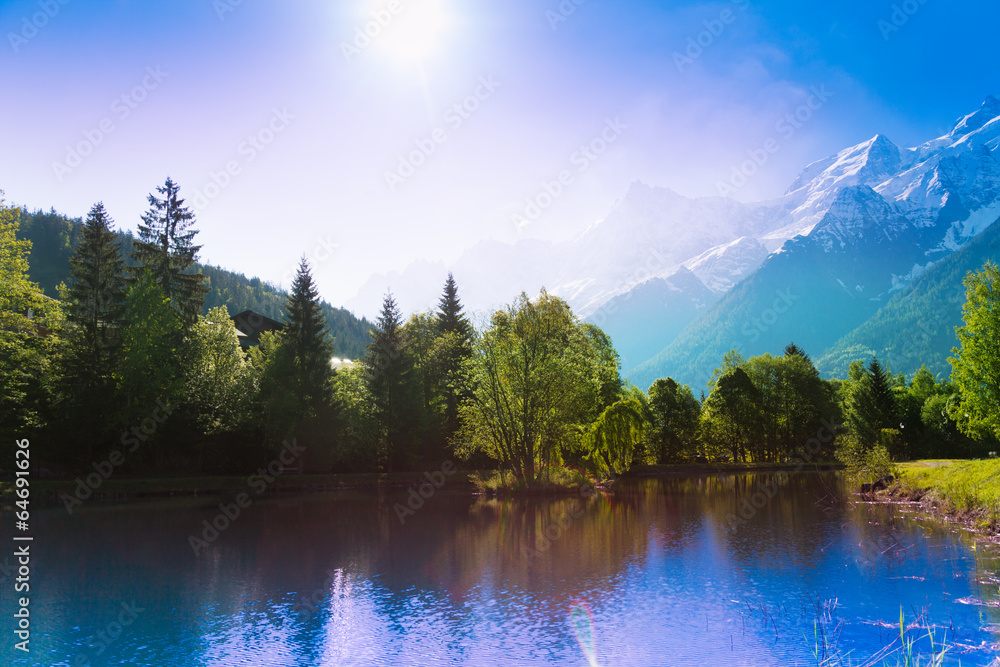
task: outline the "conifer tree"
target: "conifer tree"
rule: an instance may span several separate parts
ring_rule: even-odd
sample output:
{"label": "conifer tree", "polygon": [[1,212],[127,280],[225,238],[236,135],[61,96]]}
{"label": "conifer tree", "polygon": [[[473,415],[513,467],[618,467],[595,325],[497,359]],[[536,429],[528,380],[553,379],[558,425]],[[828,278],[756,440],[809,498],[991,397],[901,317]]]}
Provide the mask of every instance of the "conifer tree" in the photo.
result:
{"label": "conifer tree", "polygon": [[449,272],[439,304],[438,316],[438,325],[441,333],[456,333],[463,339],[467,340],[471,334],[471,327],[463,311],[463,307],[458,296],[457,285],[453,275]]}
{"label": "conifer tree", "polygon": [[117,238],[112,229],[113,221],[100,201],[92,207],[84,224],[81,242],[70,259],[70,286],[64,292],[67,319],[73,328],[70,334],[66,377],[74,394],[96,398],[93,393],[104,394],[110,388],[125,305],[125,280],[124,267]]}
{"label": "conifer tree", "polygon": [[397,304],[391,293],[387,293],[384,298],[381,314],[371,332],[371,339],[365,359],[365,382],[374,402],[374,410],[379,433],[379,449],[378,456],[381,465],[390,471],[395,463],[403,461],[411,444],[407,437],[414,396],[412,385],[412,365],[405,344],[402,316]]}
{"label": "conifer tree", "polygon": [[327,334],[327,325],[318,294],[307,260],[303,255],[297,270],[287,305],[287,323],[282,335],[282,344],[288,356],[292,374],[291,380],[293,393],[301,407],[313,413],[323,405],[329,403],[332,387],[332,373],[331,360],[334,350]]}
{"label": "conifer tree", "polygon": [[194,324],[202,308],[208,290],[203,274],[191,272],[201,246],[194,245],[193,240],[198,231],[192,228],[194,215],[178,195],[179,187],[168,177],[163,186],[156,189],[162,199],[153,194],[147,195],[150,207],[142,217],[138,237],[134,244],[134,258],[140,266],[149,269],[187,326]]}
{"label": "conifer tree", "polygon": [[897,429],[899,424],[898,408],[891,384],[890,375],[877,359],[873,358],[851,390],[848,405],[847,416],[852,433],[861,439],[864,444],[873,445],[879,443],[883,429]]}
{"label": "conifer tree", "polygon": [[457,287],[453,275],[449,272],[439,304],[437,319],[439,333],[442,338],[441,370],[445,406],[443,427],[446,439],[450,440],[460,427],[458,406],[461,400],[458,387],[461,368],[463,361],[472,355],[472,328],[463,311],[463,307],[459,299]]}

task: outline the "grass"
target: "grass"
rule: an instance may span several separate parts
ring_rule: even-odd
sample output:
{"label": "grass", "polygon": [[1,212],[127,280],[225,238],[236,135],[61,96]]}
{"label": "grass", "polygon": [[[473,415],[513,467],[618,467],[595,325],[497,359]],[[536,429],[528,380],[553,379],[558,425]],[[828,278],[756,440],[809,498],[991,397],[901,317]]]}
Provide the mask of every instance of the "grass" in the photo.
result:
{"label": "grass", "polygon": [[559,466],[544,469],[537,472],[534,479],[530,485],[518,479],[510,472],[495,471],[470,474],[470,480],[480,492],[489,495],[559,495],[578,492],[582,488],[593,488],[595,481],[577,470]]}
{"label": "grass", "polygon": [[902,485],[905,492],[934,501],[946,511],[969,516],[974,514],[980,523],[996,527],[1000,521],[1000,459],[970,461],[952,460],[925,460],[899,464]]}

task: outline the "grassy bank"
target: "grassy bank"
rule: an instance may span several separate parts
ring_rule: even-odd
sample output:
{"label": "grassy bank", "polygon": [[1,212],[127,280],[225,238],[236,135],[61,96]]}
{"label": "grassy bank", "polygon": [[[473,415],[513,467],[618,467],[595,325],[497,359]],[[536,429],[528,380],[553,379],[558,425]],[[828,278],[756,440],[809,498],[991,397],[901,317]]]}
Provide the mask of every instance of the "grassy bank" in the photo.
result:
{"label": "grassy bank", "polygon": [[895,490],[895,495],[914,500],[919,500],[956,519],[975,524],[978,528],[995,531],[1000,527],[1000,459],[971,461],[953,460],[925,460],[899,464],[900,481]]}

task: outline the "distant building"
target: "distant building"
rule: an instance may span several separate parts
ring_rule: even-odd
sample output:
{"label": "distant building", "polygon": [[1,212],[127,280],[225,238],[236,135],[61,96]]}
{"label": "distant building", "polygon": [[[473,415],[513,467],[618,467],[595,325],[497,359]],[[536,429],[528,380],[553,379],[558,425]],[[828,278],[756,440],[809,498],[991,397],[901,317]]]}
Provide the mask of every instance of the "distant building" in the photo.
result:
{"label": "distant building", "polygon": [[251,310],[246,310],[232,317],[240,343],[241,347],[246,348],[259,346],[261,334],[270,331],[279,331],[285,328],[283,324]]}

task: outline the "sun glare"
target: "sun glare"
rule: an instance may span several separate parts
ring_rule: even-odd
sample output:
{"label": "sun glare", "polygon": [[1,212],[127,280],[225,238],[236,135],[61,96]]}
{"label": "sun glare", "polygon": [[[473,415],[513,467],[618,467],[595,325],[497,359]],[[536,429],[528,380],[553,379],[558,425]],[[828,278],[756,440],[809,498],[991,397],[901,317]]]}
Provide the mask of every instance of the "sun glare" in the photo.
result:
{"label": "sun glare", "polygon": [[400,63],[421,62],[433,55],[440,45],[450,24],[450,16],[444,0],[396,0],[382,5],[382,11],[388,12],[391,17],[374,43],[375,48],[388,57]]}

